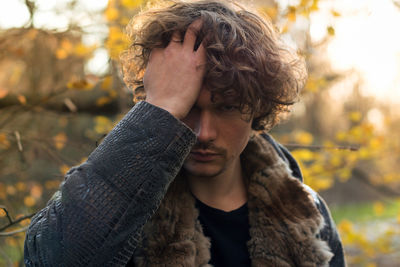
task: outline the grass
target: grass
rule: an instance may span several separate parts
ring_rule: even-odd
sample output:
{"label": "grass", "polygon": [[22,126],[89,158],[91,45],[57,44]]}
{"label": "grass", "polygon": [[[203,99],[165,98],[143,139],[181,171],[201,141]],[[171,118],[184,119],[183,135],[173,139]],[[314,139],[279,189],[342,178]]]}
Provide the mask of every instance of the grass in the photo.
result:
{"label": "grass", "polygon": [[[359,223],[376,220],[382,220],[386,219],[395,218],[400,215],[400,199],[394,199],[386,202],[375,202],[363,203],[351,204],[336,206],[330,206],[332,216],[335,222],[338,223],[345,219],[355,223]],[[377,203],[382,203],[378,205]]]}

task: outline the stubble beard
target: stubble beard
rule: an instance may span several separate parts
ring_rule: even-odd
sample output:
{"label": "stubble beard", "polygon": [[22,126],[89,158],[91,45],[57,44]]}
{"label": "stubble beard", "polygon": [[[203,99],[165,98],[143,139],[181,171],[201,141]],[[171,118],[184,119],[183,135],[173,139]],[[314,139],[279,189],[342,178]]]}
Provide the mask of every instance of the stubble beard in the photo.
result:
{"label": "stubble beard", "polygon": [[228,164],[227,153],[225,149],[217,147],[211,143],[198,143],[193,147],[192,151],[195,151],[201,149],[214,152],[219,155],[213,160],[209,162],[201,162],[196,160],[189,154],[185,161],[183,165],[183,169],[186,174],[194,177],[211,178],[215,177],[223,173],[226,169]]}
{"label": "stubble beard", "polygon": [[226,165],[222,164],[217,164],[213,162],[209,163],[199,163],[192,159],[187,159],[184,163],[183,168],[184,172],[188,175],[193,177],[206,178],[212,178],[216,177],[221,174],[226,170]]}

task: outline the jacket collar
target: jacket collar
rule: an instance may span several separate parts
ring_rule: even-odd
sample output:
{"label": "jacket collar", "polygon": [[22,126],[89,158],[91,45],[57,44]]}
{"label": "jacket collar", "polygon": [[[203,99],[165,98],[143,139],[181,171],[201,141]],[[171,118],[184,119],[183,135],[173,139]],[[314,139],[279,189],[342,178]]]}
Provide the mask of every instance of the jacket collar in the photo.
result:
{"label": "jacket collar", "polygon": [[[250,232],[251,237],[247,244],[253,267],[264,266],[327,266],[332,255],[326,242],[319,240],[316,236],[323,227],[324,222],[311,197],[300,181],[292,176],[287,164],[280,158],[273,146],[261,136],[254,136],[249,142],[241,157],[247,179]],[[134,256],[135,266],[207,266],[210,258],[210,241],[204,235],[198,219],[198,211],[195,207],[195,201],[189,191],[185,178],[180,174],[170,186],[166,195],[157,211],[150,221],[144,227],[141,246],[136,249]]]}

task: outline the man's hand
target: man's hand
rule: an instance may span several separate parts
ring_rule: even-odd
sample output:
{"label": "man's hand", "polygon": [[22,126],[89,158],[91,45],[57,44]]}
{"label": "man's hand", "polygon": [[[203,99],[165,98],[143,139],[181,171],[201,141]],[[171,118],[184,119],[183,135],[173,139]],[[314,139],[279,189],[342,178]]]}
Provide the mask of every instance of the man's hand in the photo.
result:
{"label": "man's hand", "polygon": [[181,42],[181,38],[177,32],[174,33],[170,42],[166,48],[162,48],[153,49],[151,53],[144,77],[144,87],[146,94],[146,101],[150,103],[166,110],[179,119],[184,119],[194,104],[199,94],[203,81],[205,71],[206,53],[202,42],[195,52],[194,49],[197,33],[202,25],[201,20],[195,20],[188,28],[185,34],[183,42]]}

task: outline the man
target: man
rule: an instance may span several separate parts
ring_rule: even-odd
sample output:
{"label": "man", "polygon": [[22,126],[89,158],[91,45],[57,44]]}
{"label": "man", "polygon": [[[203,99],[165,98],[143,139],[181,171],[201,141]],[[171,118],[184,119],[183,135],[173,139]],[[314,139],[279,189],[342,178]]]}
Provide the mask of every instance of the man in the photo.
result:
{"label": "man", "polygon": [[69,170],[59,191],[42,211],[35,216],[27,233],[25,248],[25,262],[27,266],[204,266],[216,266],[344,266],[342,246],[326,206],[316,193],[301,183],[301,175],[296,163],[287,151],[266,134],[257,134],[253,131],[272,127],[277,121],[278,115],[292,104],[303,82],[304,72],[298,59],[284,48],[277,38],[272,26],[255,14],[219,1],[199,1],[190,3],[177,1],[170,6],[145,12],[134,19],[130,34],[135,42],[123,58],[126,84],[144,89],[146,100],[138,103],[109,134],[83,164]]}

